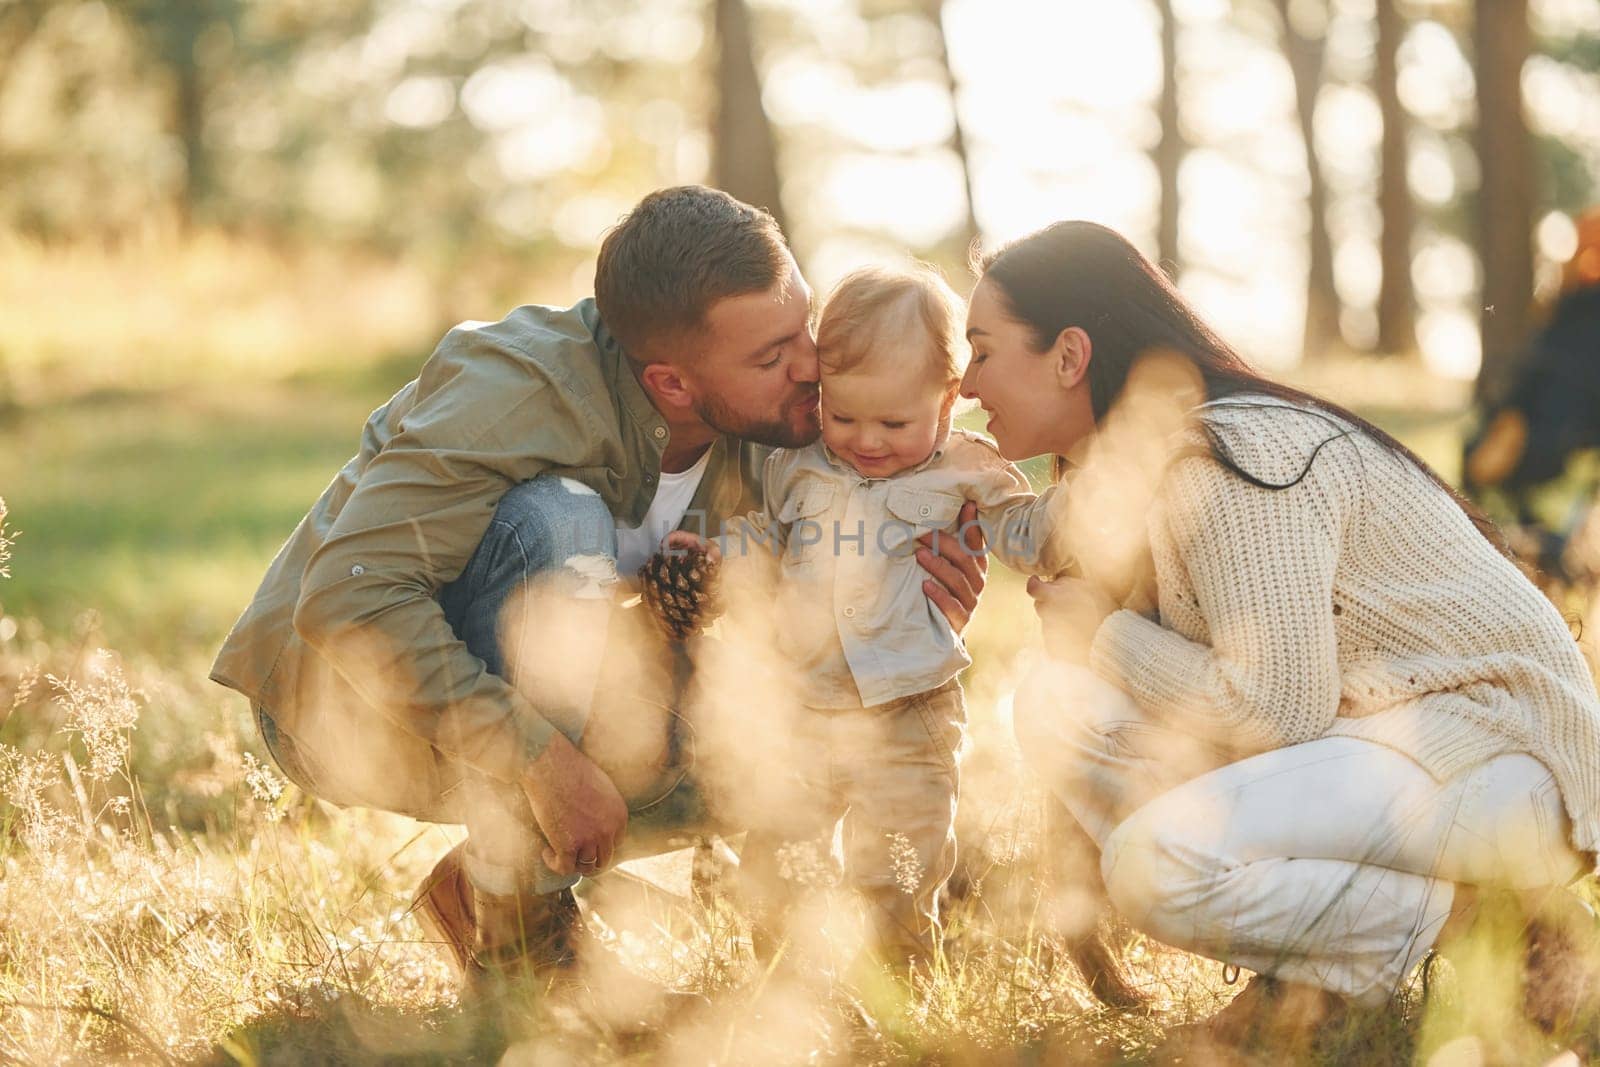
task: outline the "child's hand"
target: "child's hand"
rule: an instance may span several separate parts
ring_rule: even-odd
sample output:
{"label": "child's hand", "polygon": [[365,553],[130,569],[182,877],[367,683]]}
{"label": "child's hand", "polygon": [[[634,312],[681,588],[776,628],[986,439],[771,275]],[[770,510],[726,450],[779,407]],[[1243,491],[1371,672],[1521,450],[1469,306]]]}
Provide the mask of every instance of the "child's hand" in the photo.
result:
{"label": "child's hand", "polygon": [[661,546],[663,554],[672,555],[688,552],[704,552],[713,566],[721,562],[722,556],[718,543],[706,539],[690,531],[674,530],[665,537]]}

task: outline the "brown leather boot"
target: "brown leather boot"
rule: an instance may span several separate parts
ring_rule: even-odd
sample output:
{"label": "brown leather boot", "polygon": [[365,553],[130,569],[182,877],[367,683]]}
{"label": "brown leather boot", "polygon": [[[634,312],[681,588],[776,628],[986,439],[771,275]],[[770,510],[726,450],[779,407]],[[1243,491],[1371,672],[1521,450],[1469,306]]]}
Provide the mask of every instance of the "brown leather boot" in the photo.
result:
{"label": "brown leather boot", "polygon": [[1155,1056],[1155,1063],[1236,1063],[1239,1051],[1251,1048],[1268,1051],[1287,1060],[1309,1053],[1319,1037],[1344,1022],[1348,1009],[1345,1001],[1336,995],[1306,984],[1282,982],[1266,976],[1255,976],[1229,1004],[1208,1019],[1171,1028]]}
{"label": "brown leather boot", "polygon": [[464,995],[474,998],[488,997],[518,981],[536,981],[550,997],[544,1007],[598,1021],[615,1034],[635,1035],[656,1031],[668,1019],[699,1010],[709,1004],[702,996],[675,992],[631,973],[611,954],[588,946],[580,965],[586,928],[571,890],[545,895],[492,896],[472,888],[463,869],[464,846],[458,846],[443,857],[422,884],[413,902],[414,912],[430,938],[446,946],[463,984]]}
{"label": "brown leather boot", "polygon": [[447,947],[459,976],[470,986],[492,977],[507,978],[571,970],[577,959],[577,945],[584,928],[577,904],[569,889],[548,895],[518,894],[500,897],[473,888],[464,873],[464,842],[447,853],[423,882],[413,900],[413,910],[429,937]]}
{"label": "brown leather boot", "polygon": [[1577,897],[1563,888],[1551,891],[1529,919],[1525,932],[1524,1008],[1528,1018],[1543,1030],[1568,1044],[1587,1062],[1600,1055],[1600,930],[1593,912]]}
{"label": "brown leather boot", "polygon": [[411,909],[429,940],[443,945],[448,951],[458,977],[464,978],[476,964],[473,951],[476,941],[476,928],[473,892],[465,876],[462,862],[464,843],[456,846],[444,855],[421,884],[411,903]]}

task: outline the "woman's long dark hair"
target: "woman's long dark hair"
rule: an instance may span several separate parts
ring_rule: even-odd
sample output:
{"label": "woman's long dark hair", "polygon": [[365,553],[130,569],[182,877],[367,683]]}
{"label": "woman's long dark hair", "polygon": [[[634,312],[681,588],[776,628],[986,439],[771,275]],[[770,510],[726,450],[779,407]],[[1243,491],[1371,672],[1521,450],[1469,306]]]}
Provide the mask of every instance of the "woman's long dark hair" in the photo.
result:
{"label": "woman's long dark hair", "polygon": [[[1483,535],[1501,554],[1514,558],[1503,537],[1491,521],[1400,441],[1370,422],[1323,398],[1269,379],[1255,371],[1193,311],[1167,276],[1122,236],[1109,228],[1085,221],[1059,222],[989,253],[977,264],[983,278],[994,282],[1012,317],[1032,330],[1035,347],[1042,352],[1068,327],[1078,326],[1091,338],[1092,354],[1087,375],[1094,420],[1102,420],[1122,394],[1132,367],[1142,355],[1166,349],[1188,359],[1199,374],[1207,401],[1262,394],[1324,413],[1337,431],[1316,450],[1348,432],[1335,419],[1353,427],[1420,470],[1453,499]],[[1304,479],[1316,457],[1315,451],[1297,477],[1286,483],[1271,483],[1242,468],[1210,427],[1202,423],[1213,457],[1234,474],[1264,489],[1287,489]]]}

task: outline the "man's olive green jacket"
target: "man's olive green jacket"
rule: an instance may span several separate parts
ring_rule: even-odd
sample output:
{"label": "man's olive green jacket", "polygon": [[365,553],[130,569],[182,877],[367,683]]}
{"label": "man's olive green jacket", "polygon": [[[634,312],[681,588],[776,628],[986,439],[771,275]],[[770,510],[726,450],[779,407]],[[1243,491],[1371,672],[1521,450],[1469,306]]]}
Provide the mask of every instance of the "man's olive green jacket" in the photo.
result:
{"label": "man's olive green jacket", "polygon": [[[637,525],[652,501],[669,432],[599,318],[592,298],[567,309],[523,305],[495,324],[465,323],[446,334],[417,377],[372,414],[364,428],[358,454],[342,469],[276,556],[254,598],[224,642],[210,677],[246,695],[291,736],[350,736],[355,721],[405,735],[401,748],[436,752],[508,782],[543,748],[554,729],[531,703],[470,653],[449,627],[435,596],[464,570],[504,493],[520,482],[548,473],[572,478],[598,492],[619,523]],[[714,532],[726,517],[760,507],[759,472],[768,449],[724,436],[717,440],[684,526],[697,527],[696,511]],[[384,760],[384,744],[334,758]],[[401,765],[372,773],[407,773]]]}

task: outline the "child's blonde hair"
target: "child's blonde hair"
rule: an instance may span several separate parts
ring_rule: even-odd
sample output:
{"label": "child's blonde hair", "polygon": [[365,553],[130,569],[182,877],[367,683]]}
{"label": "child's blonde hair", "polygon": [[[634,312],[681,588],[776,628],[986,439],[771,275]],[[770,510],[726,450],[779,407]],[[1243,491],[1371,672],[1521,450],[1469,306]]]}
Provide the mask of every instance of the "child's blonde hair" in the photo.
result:
{"label": "child's blonde hair", "polygon": [[875,266],[858,269],[845,276],[831,291],[821,313],[817,336],[818,355],[823,369],[833,373],[847,373],[860,367],[875,350],[881,350],[885,342],[922,333],[928,341],[929,370],[952,386],[962,380],[968,352],[962,331],[961,300],[935,268],[919,262],[906,267],[894,268]]}

